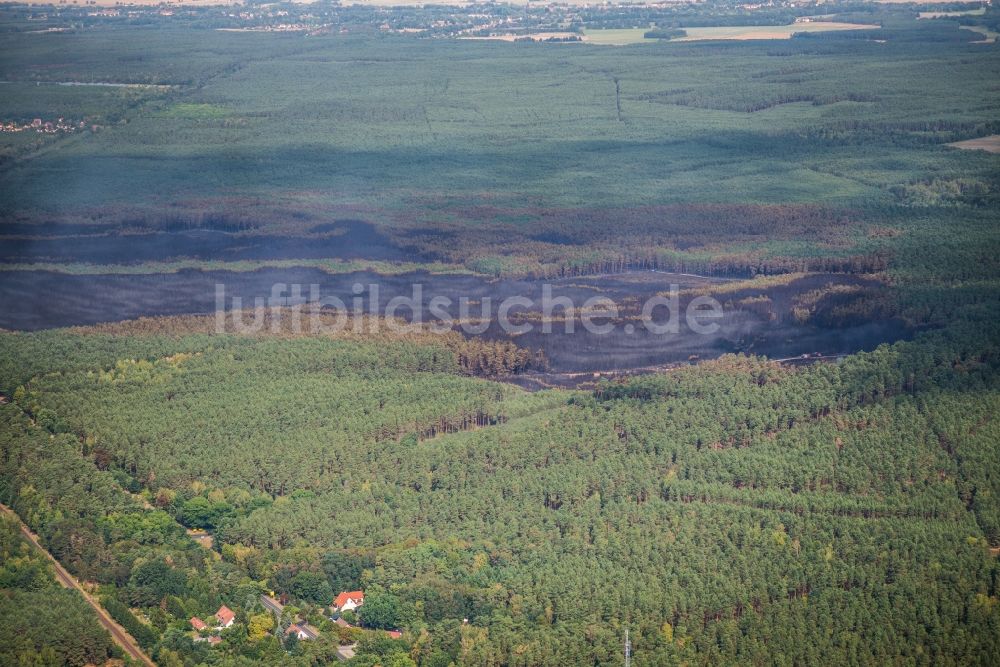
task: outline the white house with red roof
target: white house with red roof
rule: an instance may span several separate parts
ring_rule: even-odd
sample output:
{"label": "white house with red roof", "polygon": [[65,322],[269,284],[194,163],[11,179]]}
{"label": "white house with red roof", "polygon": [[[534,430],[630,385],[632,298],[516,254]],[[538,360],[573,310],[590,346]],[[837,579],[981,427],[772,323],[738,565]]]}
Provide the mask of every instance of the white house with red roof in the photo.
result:
{"label": "white house with red roof", "polygon": [[364,595],[362,591],[352,591],[348,592],[341,592],[335,599],[332,606],[333,610],[337,612],[341,612],[355,609],[363,605],[364,601]]}
{"label": "white house with red roof", "polygon": [[208,628],[208,625],[201,619],[197,617],[193,617],[190,619],[190,623],[194,630],[199,632]]}
{"label": "white house with red roof", "polygon": [[289,626],[285,634],[288,636],[293,634],[297,636],[299,640],[311,640],[316,639],[319,635],[318,629],[305,622],[299,622]]}
{"label": "white house with red roof", "polygon": [[217,627],[220,629],[229,628],[233,623],[235,619],[235,613],[223,604],[215,614],[219,624]]}

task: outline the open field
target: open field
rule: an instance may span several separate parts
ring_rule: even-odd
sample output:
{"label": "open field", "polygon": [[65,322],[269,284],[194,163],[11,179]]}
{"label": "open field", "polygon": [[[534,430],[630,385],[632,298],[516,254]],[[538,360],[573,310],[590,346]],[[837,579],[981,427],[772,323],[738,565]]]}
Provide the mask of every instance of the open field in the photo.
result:
{"label": "open field", "polygon": [[876,25],[835,22],[825,21],[821,22],[798,23],[784,26],[748,26],[726,27],[694,27],[685,29],[688,35],[676,41],[725,40],[789,39],[796,33],[813,33],[849,30],[868,30],[878,28]]}
{"label": "open field", "polygon": [[996,43],[998,38],[1000,38],[1000,33],[989,29],[983,26],[962,26],[962,29],[978,33],[985,37],[975,43],[991,44]]}
{"label": "open field", "polygon": [[957,11],[941,11],[919,12],[917,17],[920,19],[931,19],[964,16],[980,16],[984,15],[986,11],[986,6],[975,9]]}
{"label": "open field", "polygon": [[654,43],[659,40],[649,40],[644,38],[644,34],[650,29],[647,28],[626,28],[622,29],[588,29],[584,31],[584,38],[587,43],[599,45],[604,45],[621,46],[640,43]]}
{"label": "open field", "polygon": [[[803,32],[823,32],[845,30],[873,29],[879,27],[874,25],[833,22],[809,22],[778,26],[736,26],[714,27],[686,27],[687,36],[669,40],[673,42],[686,42],[712,40],[767,40],[790,39],[793,34]],[[643,38],[648,28],[620,29],[590,30],[585,31],[585,41],[595,44],[619,46],[640,43],[654,43],[661,40]]]}
{"label": "open field", "polygon": [[978,150],[993,153],[1000,153],[1000,135],[993,135],[991,136],[950,143],[946,145],[967,150]]}

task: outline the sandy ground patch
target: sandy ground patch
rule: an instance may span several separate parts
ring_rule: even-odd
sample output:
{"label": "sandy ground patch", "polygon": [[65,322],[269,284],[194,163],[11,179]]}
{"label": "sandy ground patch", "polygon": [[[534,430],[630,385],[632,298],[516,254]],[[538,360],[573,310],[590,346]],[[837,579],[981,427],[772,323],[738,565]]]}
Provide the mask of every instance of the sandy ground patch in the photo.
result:
{"label": "sandy ground patch", "polygon": [[790,39],[793,34],[803,32],[821,32],[847,30],[878,29],[879,25],[836,22],[809,22],[780,26],[709,27],[703,28],[686,28],[688,36],[675,41],[693,41],[718,39],[729,40]]}
{"label": "sandy ground patch", "polygon": [[1000,135],[993,135],[989,136],[973,139],[950,143],[946,145],[961,149],[970,150],[980,150],[992,153],[1000,153]]}
{"label": "sandy ground patch", "polygon": [[[800,32],[820,32],[844,30],[877,29],[878,25],[817,21],[778,26],[736,26],[714,27],[686,27],[687,36],[669,41],[682,42],[713,40],[743,40],[790,39],[793,34]],[[585,41],[595,44],[608,45],[622,45],[659,41],[646,39],[642,36],[649,28],[629,29],[589,30],[585,31]]]}

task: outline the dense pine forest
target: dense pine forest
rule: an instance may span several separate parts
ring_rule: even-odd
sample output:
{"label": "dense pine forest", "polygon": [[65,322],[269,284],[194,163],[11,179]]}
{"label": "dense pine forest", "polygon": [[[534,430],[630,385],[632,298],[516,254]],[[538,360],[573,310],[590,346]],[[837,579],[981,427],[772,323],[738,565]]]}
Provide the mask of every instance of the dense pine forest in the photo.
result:
{"label": "dense pine forest", "polygon": [[6,665],[69,665],[75,667],[104,663],[120,653],[105,630],[98,625],[92,611],[76,592],[63,589],[57,584],[49,563],[29,545],[22,535],[17,521],[5,514],[0,517],[0,554],[2,558],[0,569],[0,621],[4,630],[0,640],[0,662]]}
{"label": "dense pine forest", "polygon": [[[189,616],[210,614],[221,602],[240,609],[248,629],[264,613],[255,596],[271,591],[288,596],[329,635],[287,653],[270,633],[225,632],[226,660],[321,662],[342,638],[321,612],[336,591],[362,588],[386,607],[368,626],[407,629],[401,640],[362,639],[365,655],[404,654],[419,664],[579,664],[617,661],[621,631],[630,627],[637,663],[881,663],[903,658],[918,664],[989,664],[1000,650],[995,547],[1000,537],[1000,477],[996,474],[998,341],[978,332],[974,321],[833,363],[794,368],[747,357],[726,357],[662,375],[605,384],[591,392],[526,392],[464,375],[447,348],[399,341],[381,345],[337,339],[170,335],[170,323],[140,335],[90,331],[3,335],[1,342],[12,401],[3,407],[3,498],[46,539],[50,549],[81,578],[95,583],[163,661],[205,659],[184,632]],[[214,553],[187,538],[181,526],[214,532]]]}
{"label": "dense pine forest", "polygon": [[[324,3],[230,7],[0,7],[0,361],[0,502],[9,507],[159,666],[167,667],[356,666],[404,667],[624,665],[626,631],[633,665],[995,665],[1000,663],[1000,237],[997,230],[1000,157],[989,150],[1000,131],[1000,14],[989,5],[830,3],[628,5],[378,8]],[[273,276],[336,277],[346,300],[352,281],[417,280],[511,296],[555,280],[568,293],[613,296],[623,324],[637,322],[641,299],[688,279],[679,299],[716,298],[736,324],[766,323],[789,359],[768,359],[749,325],[672,363],[620,365],[607,340],[562,338],[547,349],[580,359],[571,372],[557,372],[531,336],[393,329],[378,315],[357,315],[338,332],[298,331],[275,305],[257,331],[219,330],[200,286]],[[5,517],[0,523],[0,665],[110,665],[123,656],[82,598],[57,586],[47,562]],[[762,39],[683,41],[703,28],[812,26],[826,22],[863,26]],[[613,47],[585,37],[600,29],[637,33],[635,43]],[[333,608],[341,592],[364,593],[357,609]],[[119,298],[144,317],[116,323]]]}

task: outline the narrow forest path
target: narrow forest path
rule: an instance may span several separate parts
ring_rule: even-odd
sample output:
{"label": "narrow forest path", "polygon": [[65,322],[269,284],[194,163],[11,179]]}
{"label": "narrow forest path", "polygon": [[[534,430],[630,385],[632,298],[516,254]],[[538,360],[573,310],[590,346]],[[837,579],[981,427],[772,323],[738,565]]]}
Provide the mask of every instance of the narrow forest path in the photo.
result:
{"label": "narrow forest path", "polygon": [[136,641],[127,631],[114,621],[94,597],[89,594],[80,584],[44,547],[37,536],[28,527],[13,510],[0,503],[0,511],[10,516],[17,521],[22,533],[29,543],[45,556],[51,563],[55,571],[57,581],[66,588],[77,590],[94,610],[99,622],[107,629],[115,642],[133,659],[148,667],[157,667],[155,663],[146,655]]}

